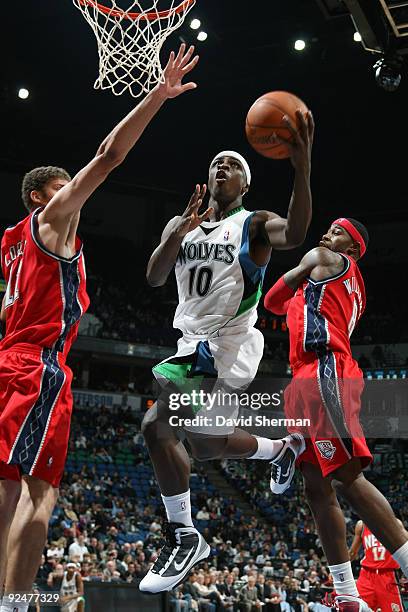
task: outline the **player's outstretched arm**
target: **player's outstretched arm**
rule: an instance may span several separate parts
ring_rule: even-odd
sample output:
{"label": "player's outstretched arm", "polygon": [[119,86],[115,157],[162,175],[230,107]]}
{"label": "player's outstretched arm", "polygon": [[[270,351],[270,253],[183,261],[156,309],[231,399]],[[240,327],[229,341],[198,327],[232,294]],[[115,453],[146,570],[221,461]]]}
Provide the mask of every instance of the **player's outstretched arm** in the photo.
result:
{"label": "player's outstretched arm", "polygon": [[[272,213],[265,213],[263,232],[270,246],[282,250],[294,248],[302,244],[306,236],[312,217],[312,197],[310,184],[311,166],[311,156],[314,133],[314,121],[310,111],[305,115],[300,111],[296,111],[299,129],[295,131],[288,118],[284,120],[293,137],[293,143],[288,143],[284,141],[290,150],[292,164],[295,169],[294,185],[286,219]],[[274,141],[282,142],[275,134]]]}
{"label": "player's outstretched arm", "polygon": [[159,246],[154,251],[148,263],[146,275],[147,281],[149,285],[154,287],[164,285],[168,277],[176,262],[177,258],[184,236],[197,227],[210,216],[213,210],[212,206],[200,215],[198,212],[202,204],[206,191],[206,185],[196,185],[195,190],[191,197],[188,205],[183,214],[170,220],[164,229]]}
{"label": "player's outstretched arm", "polygon": [[177,56],[172,52],[164,72],[164,82],[157,85],[136,108],[131,111],[112,131],[102,143],[99,148],[93,160],[74,177],[72,181],[60,190],[52,199],[39,216],[39,224],[51,224],[55,230],[64,229],[67,219],[80,210],[89,197],[113,169],[122,163],[126,156],[136,143],[152,119],[167,99],[174,98],[183,93],[196,87],[195,83],[191,82],[183,84],[182,80],[196,65],[198,61],[198,55],[192,59],[195,47],[190,47],[187,52],[184,43],[180,48]]}
{"label": "player's outstretched arm", "polygon": [[362,544],[363,522],[360,520],[356,522],[354,538],[351,546],[349,550],[349,557],[351,561],[357,558],[360,549]]}
{"label": "player's outstretched arm", "polygon": [[264,305],[266,309],[278,315],[283,315],[287,313],[289,303],[298,287],[302,285],[305,279],[311,275],[317,281],[328,277],[340,271],[343,261],[340,255],[331,251],[325,247],[316,247],[307,253],[296,268],[292,269],[279,279],[267,293],[264,299]]}

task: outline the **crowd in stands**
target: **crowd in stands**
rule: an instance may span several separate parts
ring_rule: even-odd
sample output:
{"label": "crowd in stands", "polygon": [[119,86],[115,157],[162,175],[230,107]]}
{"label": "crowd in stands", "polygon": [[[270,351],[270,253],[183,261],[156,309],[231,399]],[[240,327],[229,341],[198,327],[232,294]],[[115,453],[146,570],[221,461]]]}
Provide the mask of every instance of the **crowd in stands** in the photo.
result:
{"label": "crowd in stands", "polygon": [[[299,481],[283,496],[272,496],[269,487],[268,465],[263,462],[225,461],[217,466],[236,491],[236,497],[231,499],[221,496],[208,479],[205,468],[192,464],[191,493],[194,522],[212,547],[209,561],[199,565],[184,584],[170,593],[171,611],[218,612],[222,610],[251,612],[263,606],[266,611],[303,612],[314,607],[317,611],[325,593],[330,591],[330,578],[309,510]],[[159,492],[140,432],[140,420],[128,409],[87,408],[75,409],[65,476],[61,486],[59,500],[51,518],[48,540],[36,582],[38,587],[46,589],[52,584],[51,573],[59,575],[69,561],[76,563],[84,581],[96,581],[137,584],[157,557],[161,543],[161,531],[164,514]],[[402,465],[394,465],[392,477],[384,472],[384,466],[378,463],[370,475],[382,489],[403,520],[408,521],[408,511]],[[238,506],[242,495],[252,504],[253,514],[245,516]],[[350,535],[355,518],[348,510],[346,514]],[[398,450],[402,462],[408,457]]]}
{"label": "crowd in stands", "polygon": [[170,346],[176,343],[178,336],[177,331],[173,329],[172,322],[176,303],[169,285],[156,289],[154,296],[148,289],[144,279],[134,285],[131,290],[125,283],[107,283],[100,277],[90,275],[88,283],[88,288],[91,298],[90,310],[97,318],[101,325],[94,327],[94,334],[98,337],[165,346]]}

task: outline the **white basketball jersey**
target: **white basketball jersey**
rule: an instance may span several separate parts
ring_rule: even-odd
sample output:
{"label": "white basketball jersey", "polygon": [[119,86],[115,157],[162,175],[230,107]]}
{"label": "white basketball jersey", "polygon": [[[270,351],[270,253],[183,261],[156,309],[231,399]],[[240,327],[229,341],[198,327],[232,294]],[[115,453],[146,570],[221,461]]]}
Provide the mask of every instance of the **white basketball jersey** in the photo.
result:
{"label": "white basketball jersey", "polygon": [[61,591],[60,589],[61,596],[66,596],[75,594],[77,592],[76,577],[76,573],[74,573],[72,578],[69,581],[67,578],[67,573],[65,570],[61,586]]}
{"label": "white basketball jersey", "polygon": [[249,253],[249,227],[253,213],[239,207],[223,220],[216,222],[205,222],[185,236],[181,246],[175,268],[179,300],[174,319],[174,327],[180,329],[184,334],[212,336],[221,328],[238,326],[249,327],[254,325],[257,319],[256,308],[262,293],[262,284],[266,266],[257,266],[251,259]]}

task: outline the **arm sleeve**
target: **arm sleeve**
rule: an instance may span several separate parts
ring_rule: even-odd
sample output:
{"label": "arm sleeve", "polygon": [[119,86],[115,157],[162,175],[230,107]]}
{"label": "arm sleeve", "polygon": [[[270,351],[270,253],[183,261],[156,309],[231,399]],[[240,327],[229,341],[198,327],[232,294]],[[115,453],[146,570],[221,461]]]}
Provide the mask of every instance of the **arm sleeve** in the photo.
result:
{"label": "arm sleeve", "polygon": [[264,307],[270,311],[277,315],[285,315],[288,309],[290,300],[291,300],[296,292],[285,283],[283,275],[269,290],[265,296],[264,301]]}

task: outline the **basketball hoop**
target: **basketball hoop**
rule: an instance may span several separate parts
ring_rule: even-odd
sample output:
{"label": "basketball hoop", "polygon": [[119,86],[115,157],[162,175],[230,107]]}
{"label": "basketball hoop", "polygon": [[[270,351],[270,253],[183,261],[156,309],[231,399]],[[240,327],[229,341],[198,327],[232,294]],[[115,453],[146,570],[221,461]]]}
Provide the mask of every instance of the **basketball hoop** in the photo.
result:
{"label": "basketball hoop", "polygon": [[[125,10],[118,5],[116,0],[107,0],[109,6],[101,4],[95,0],[73,0],[74,5],[79,9],[92,28],[97,41],[99,58],[99,75],[94,84],[94,89],[111,89],[115,95],[120,95],[126,91],[136,98],[150,91],[158,82],[164,82],[163,71],[160,60],[160,51],[166,39],[182,25],[187,14],[194,5],[197,0],[169,0],[171,4],[167,10],[158,10],[158,4],[164,0],[128,0],[130,6]],[[147,8],[143,8],[147,3],[151,5]]]}

